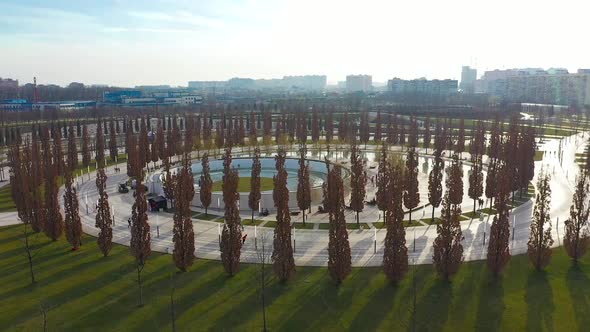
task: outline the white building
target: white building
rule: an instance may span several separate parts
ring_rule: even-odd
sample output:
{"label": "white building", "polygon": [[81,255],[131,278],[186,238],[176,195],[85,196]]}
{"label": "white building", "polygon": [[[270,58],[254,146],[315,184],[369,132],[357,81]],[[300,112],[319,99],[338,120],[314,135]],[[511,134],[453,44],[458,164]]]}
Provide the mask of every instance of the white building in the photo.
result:
{"label": "white building", "polygon": [[368,92],[372,91],[372,75],[348,75],[346,78],[346,92]]}
{"label": "white building", "polygon": [[475,91],[475,84],[477,77],[477,69],[469,67],[470,66],[463,66],[462,69],[461,75],[461,79],[459,87],[463,92],[468,93],[474,93]]}

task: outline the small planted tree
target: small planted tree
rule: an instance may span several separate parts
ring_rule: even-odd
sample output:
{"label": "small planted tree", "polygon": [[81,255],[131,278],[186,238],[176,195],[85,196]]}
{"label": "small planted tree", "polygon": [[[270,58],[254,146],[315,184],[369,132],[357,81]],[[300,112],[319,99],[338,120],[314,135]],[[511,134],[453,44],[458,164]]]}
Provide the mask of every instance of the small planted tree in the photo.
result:
{"label": "small planted tree", "polygon": [[213,183],[210,175],[209,158],[208,153],[204,153],[201,160],[202,170],[202,174],[200,181],[200,191],[199,195],[202,206],[205,210],[205,214],[207,215],[208,209],[211,203],[212,191],[212,187]]}
{"label": "small planted tree", "polygon": [[581,257],[585,254],[590,244],[590,235],[587,228],[588,220],[590,213],[590,206],[588,203],[588,196],[589,186],[587,173],[583,173],[577,180],[570,210],[570,218],[565,221],[565,235],[563,241],[567,254],[573,259],[576,264]]}
{"label": "small planted tree", "polygon": [[537,184],[537,193],[533,215],[533,219],[530,226],[530,233],[527,253],[530,261],[537,270],[541,270],[549,264],[552,254],[551,247],[553,243],[551,232],[550,215],[551,200],[550,175],[542,173],[539,177]]}
{"label": "small planted tree", "polygon": [[[254,222],[254,211],[259,209],[259,206],[261,198],[261,179],[260,175],[261,173],[260,150],[257,146],[255,149],[252,167],[251,173],[250,184],[250,192],[248,197],[248,201],[249,207],[252,212],[252,222]],[[251,126],[255,126],[255,123],[251,122]]]}
{"label": "small planted tree", "polygon": [[285,282],[292,276],[295,271],[295,267],[291,237],[291,223],[288,204],[289,194],[287,187],[287,173],[285,169],[285,152],[281,148],[275,158],[276,164],[276,174],[273,178],[274,189],[273,194],[274,203],[277,210],[276,220],[277,224],[274,231],[274,238],[272,258],[274,273],[280,281]]}

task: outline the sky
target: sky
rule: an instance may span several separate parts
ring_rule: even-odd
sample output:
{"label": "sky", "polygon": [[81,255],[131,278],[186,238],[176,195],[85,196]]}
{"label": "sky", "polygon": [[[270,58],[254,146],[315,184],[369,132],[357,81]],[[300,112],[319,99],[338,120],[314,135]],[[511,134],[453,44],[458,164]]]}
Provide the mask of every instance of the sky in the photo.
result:
{"label": "sky", "polygon": [[394,77],[409,79],[422,77],[459,79],[462,65],[476,66],[479,76],[486,70],[521,67],[563,67],[573,71],[579,68],[590,68],[590,47],[587,18],[590,7],[585,1],[507,0],[454,0],[450,1],[432,0],[236,0],[155,0],[87,0],[65,1],[0,0],[0,76],[18,79],[21,84],[31,82],[34,75],[41,84],[52,83],[65,85],[71,82],[125,86],[163,84],[186,86],[189,80],[224,80],[234,77],[279,78],[285,75],[323,74],[328,76],[328,82],[343,81],[348,74],[372,74],[374,82],[384,82]]}

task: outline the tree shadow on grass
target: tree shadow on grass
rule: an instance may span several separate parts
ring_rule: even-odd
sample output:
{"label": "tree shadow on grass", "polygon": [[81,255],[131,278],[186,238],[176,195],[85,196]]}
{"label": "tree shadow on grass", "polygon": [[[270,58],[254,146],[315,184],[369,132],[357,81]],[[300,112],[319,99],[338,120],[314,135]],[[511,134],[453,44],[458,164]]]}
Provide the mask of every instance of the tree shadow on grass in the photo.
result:
{"label": "tree shadow on grass", "polygon": [[590,300],[588,294],[588,288],[590,284],[590,281],[581,268],[580,263],[576,264],[573,264],[569,269],[566,276],[566,281],[570,294],[573,303],[573,307],[579,332],[587,329],[590,325],[590,316],[589,312],[590,308]]}
{"label": "tree shadow on grass", "polygon": [[502,276],[495,276],[488,271],[482,278],[479,290],[479,301],[478,305],[475,330],[480,331],[497,331],[500,327],[502,315],[505,309],[505,305],[503,301],[503,285]]}
{"label": "tree shadow on grass", "polygon": [[[442,331],[444,328],[449,316],[449,308],[452,302],[452,285],[449,281],[438,278],[436,278],[433,282],[432,286],[419,298],[415,315],[415,319],[418,331]],[[407,331],[412,331],[411,324]]]}
{"label": "tree shadow on grass", "polygon": [[[229,327],[233,327],[238,328],[249,321],[254,317],[261,318],[256,322],[262,330],[262,310],[261,301],[260,284],[258,280],[260,267],[258,264],[250,266],[254,270],[251,281],[245,291],[249,293],[241,302],[237,303],[233,309],[239,310],[240,315],[227,315],[217,321],[212,329],[218,331],[225,330]],[[292,295],[296,290],[291,288],[297,288],[296,280],[304,280],[311,275],[314,271],[313,269],[298,269],[295,278],[284,283],[279,281],[274,275],[272,269],[272,265],[268,265],[267,273],[272,275],[270,283],[266,285],[265,296],[265,302],[267,322],[267,327],[272,324],[273,318],[269,312],[269,309],[276,300],[283,295]]]}
{"label": "tree shadow on grass", "polygon": [[552,289],[548,281],[546,272],[533,270],[529,273],[525,298],[527,305],[527,331],[553,331],[553,316],[552,316],[554,309]]}

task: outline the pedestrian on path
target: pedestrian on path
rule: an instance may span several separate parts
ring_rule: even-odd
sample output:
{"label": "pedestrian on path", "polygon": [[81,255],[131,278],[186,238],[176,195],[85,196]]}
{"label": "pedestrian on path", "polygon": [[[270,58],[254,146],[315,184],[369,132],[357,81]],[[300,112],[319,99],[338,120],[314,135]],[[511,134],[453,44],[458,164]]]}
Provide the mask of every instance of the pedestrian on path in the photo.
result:
{"label": "pedestrian on path", "polygon": [[247,234],[245,234],[242,238],[242,244],[244,244],[246,240],[247,236]]}
{"label": "pedestrian on path", "polygon": [[128,228],[132,227],[131,226],[131,218],[129,218],[128,221]]}

